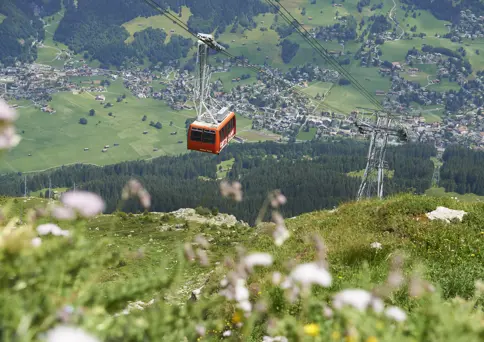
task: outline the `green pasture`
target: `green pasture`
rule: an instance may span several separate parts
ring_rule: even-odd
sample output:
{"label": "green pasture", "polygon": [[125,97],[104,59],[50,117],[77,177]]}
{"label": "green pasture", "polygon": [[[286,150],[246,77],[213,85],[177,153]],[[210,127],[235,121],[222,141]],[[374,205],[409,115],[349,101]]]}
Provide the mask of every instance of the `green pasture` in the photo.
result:
{"label": "green pasture", "polygon": [[[129,33],[130,37],[126,39],[126,43],[131,43],[134,39],[134,33],[142,31],[150,27],[157,29],[162,29],[166,32],[167,36],[166,41],[170,40],[172,35],[175,34],[180,35],[186,38],[193,38],[190,34],[181,28],[176,24],[173,23],[173,21],[162,15],[156,15],[148,18],[142,17],[138,17],[122,25]],[[171,13],[184,23],[186,24],[188,20],[191,15],[191,11],[187,6],[182,6],[182,13],[181,17],[176,13],[170,10]],[[170,32],[173,28],[174,32]]]}
{"label": "green pasture", "polygon": [[65,51],[68,51],[68,47],[61,43],[55,42],[53,38],[58,26],[64,15],[64,10],[62,10],[51,16],[44,18],[46,25],[44,26],[45,32],[45,38],[43,42],[43,47],[38,47],[38,56],[36,61],[37,63],[50,65],[54,67],[62,67],[64,64],[66,54]]}
{"label": "green pasture", "polygon": [[308,129],[310,130],[307,132],[301,129],[298,134],[296,138],[298,140],[303,140],[307,141],[311,140],[315,137],[317,130],[318,129],[313,127]]}
{"label": "green pasture", "polygon": [[[242,67],[234,67],[228,72],[214,72],[211,77],[213,81],[220,79],[223,83],[225,91],[230,91],[237,86],[242,85],[251,84],[257,82],[256,73],[250,69]],[[245,74],[250,74],[251,76],[250,78],[236,82],[232,82],[232,80],[240,77]]]}
{"label": "green pasture", "polygon": [[[445,24],[450,24],[450,22],[442,20],[437,19],[433,14],[428,11],[423,10],[419,10],[415,11],[417,15],[416,18],[412,18],[412,14],[410,11],[408,17],[405,17],[405,12],[398,6],[396,10],[396,15],[395,17],[398,21],[400,26],[407,32],[411,35],[414,33],[418,34],[421,33],[425,33],[428,37],[433,37],[437,34],[442,36],[449,32]],[[416,25],[417,29],[416,32],[409,31],[412,26]],[[398,34],[402,31],[398,30]],[[399,0],[398,3],[402,3]]]}
{"label": "green pasture", "polygon": [[[17,129],[24,132],[20,144],[9,153],[2,168],[12,171],[22,171],[41,170],[60,165],[80,162],[101,165],[110,164],[126,160],[146,159],[166,154],[182,153],[186,151],[185,120],[195,115],[189,111],[173,111],[161,101],[150,99],[141,100],[133,97],[118,84],[114,84],[105,94],[107,102],[112,102],[113,107],[106,108],[94,99],[96,94],[86,93],[79,94],[65,93],[54,94],[50,107],[57,111],[53,114],[45,113],[34,107],[23,108],[19,109],[20,117],[17,123]],[[161,122],[164,127],[159,130],[149,125],[150,121]],[[124,93],[128,94],[125,102],[117,103],[115,98]],[[83,117],[89,121],[85,126],[77,122]],[[100,152],[105,145],[111,145],[107,152]],[[97,112],[94,117],[89,116],[90,108]],[[147,121],[141,121],[143,115],[147,115]],[[107,116],[110,111],[114,116]],[[173,120],[173,127],[168,125]],[[169,134],[176,131],[177,135]],[[120,146],[114,146],[115,142]],[[83,150],[89,148],[88,152]]]}
{"label": "green pasture", "polygon": [[442,187],[432,187],[425,192],[425,195],[435,197],[456,197],[459,201],[466,202],[474,203],[475,202],[483,202],[484,200],[484,196],[480,196],[473,194],[466,194],[462,195],[454,192],[446,192],[444,188]]}
{"label": "green pasture", "polygon": [[[7,155],[0,170],[11,171],[34,171],[74,163],[88,163],[98,165],[105,165],[128,160],[147,159],[163,155],[185,153],[186,149],[186,139],[185,120],[195,116],[195,112],[187,110],[175,111],[170,108],[162,101],[151,99],[138,99],[133,96],[123,86],[120,80],[112,82],[107,92],[102,93],[106,98],[105,103],[111,103],[113,107],[107,108],[94,98],[99,94],[86,92],[75,94],[66,92],[54,94],[50,105],[56,112],[52,114],[45,113],[26,101],[13,101],[18,104],[20,116],[16,126],[22,137],[20,144]],[[267,140],[261,136],[251,137],[251,120],[237,115],[237,130],[246,133],[249,141]],[[163,127],[159,130],[149,125],[150,121],[162,123]],[[117,97],[126,93],[126,99],[118,104]],[[85,125],[79,124],[79,118],[86,118],[89,122]],[[95,116],[89,116],[90,108],[95,110]],[[110,145],[106,153],[101,151],[105,145]],[[144,115],[148,116],[145,122],[141,121]],[[87,81],[95,78],[79,78]],[[107,115],[111,112],[112,116]]]}
{"label": "green pasture", "polygon": [[428,113],[424,113],[423,116],[425,118],[426,122],[427,123],[431,124],[432,123],[438,122],[442,122],[442,117],[439,115],[435,113],[427,112]]}
{"label": "green pasture", "polygon": [[234,158],[227,160],[223,161],[217,165],[217,179],[222,179],[227,177],[228,172],[230,172],[235,161],[235,158]]}
{"label": "green pasture", "polygon": [[[383,54],[382,59],[392,62],[396,61],[400,62],[404,62],[408,51],[414,47],[420,50],[424,44],[431,45],[435,47],[444,47],[454,51],[461,47],[465,48],[467,58],[473,67],[474,73],[479,70],[484,70],[484,58],[482,54],[484,51],[484,39],[472,41],[473,40],[466,40],[463,44],[459,43],[455,43],[447,39],[434,37],[425,37],[424,39],[420,38],[414,38],[410,40],[402,40],[386,42],[381,46],[381,49]],[[480,50],[481,54],[477,55],[476,50]]]}
{"label": "green pasture", "polygon": [[333,87],[333,83],[326,82],[322,82],[318,81],[319,82],[314,82],[311,84],[306,88],[300,88],[301,91],[314,98],[315,97],[319,94],[322,96],[329,92],[332,87]]}

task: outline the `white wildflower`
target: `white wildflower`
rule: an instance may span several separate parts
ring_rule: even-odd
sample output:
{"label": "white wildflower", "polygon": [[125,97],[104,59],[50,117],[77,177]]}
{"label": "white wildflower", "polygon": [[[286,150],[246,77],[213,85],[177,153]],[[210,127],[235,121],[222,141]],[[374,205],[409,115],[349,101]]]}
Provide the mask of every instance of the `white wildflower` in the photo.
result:
{"label": "white wildflower", "polygon": [[0,121],[8,122],[12,122],[16,120],[18,116],[15,110],[8,105],[4,100],[0,99]]}
{"label": "white wildflower", "polygon": [[204,336],[206,333],[206,329],[203,325],[199,324],[195,327],[195,329],[196,331],[199,336]]}
{"label": "white wildflower", "polygon": [[274,272],[272,275],[272,283],[277,286],[278,285],[279,285],[282,279],[282,277],[281,273],[277,272]]}
{"label": "white wildflower", "polygon": [[400,322],[405,321],[407,316],[405,312],[401,309],[397,307],[393,306],[389,307],[385,310],[385,315],[389,318],[393,319],[396,321]]}
{"label": "white wildflower", "polygon": [[47,332],[47,342],[67,342],[65,341],[74,342],[97,342],[101,341],[92,335],[87,333],[83,330],[79,328],[68,326],[62,325],[58,326]]}
{"label": "white wildflower", "polygon": [[387,280],[389,285],[394,288],[398,288],[403,282],[405,279],[402,274],[399,270],[395,271],[392,271],[389,275]]}
{"label": "white wildflower", "polygon": [[332,317],[333,317],[333,310],[330,308],[326,306],[324,306],[323,311],[323,313],[324,317],[328,318],[328,319]]}
{"label": "white wildflower", "polygon": [[249,255],[244,258],[243,262],[248,268],[251,271],[254,266],[268,266],[272,265],[273,259],[271,255],[267,253],[254,253]]}
{"label": "white wildflower", "polygon": [[232,336],[231,335],[231,330],[227,330],[223,332],[223,336],[226,337]]}
{"label": "white wildflower", "polygon": [[238,301],[248,300],[249,298],[249,292],[245,285],[245,281],[246,280],[238,278],[240,279],[237,279],[237,283],[235,287],[235,299]]}
{"label": "white wildflower", "polygon": [[58,226],[56,224],[50,223],[46,223],[48,224],[42,224],[37,227],[37,231],[39,235],[46,235],[51,234],[57,236],[67,236],[70,234],[69,231],[63,230]]}
{"label": "white wildflower", "polygon": [[370,247],[374,249],[382,249],[382,244],[378,242],[374,242],[370,244]]}
{"label": "white wildflower", "polygon": [[225,276],[220,282],[220,284],[222,287],[226,287],[229,283],[228,284],[228,280]]}
{"label": "white wildflower", "polygon": [[42,241],[40,237],[36,237],[31,240],[31,245],[36,248],[40,246],[42,243]]}
{"label": "white wildflower", "polygon": [[76,214],[73,209],[65,207],[57,206],[55,206],[52,210],[51,215],[55,218],[59,220],[72,220],[76,218]]}
{"label": "white wildflower", "polygon": [[225,180],[223,180],[220,184],[220,191],[223,197],[230,197],[236,201],[238,202],[242,201],[242,198],[243,194],[241,189],[242,187],[240,183],[236,181],[231,184],[230,184]]}
{"label": "white wildflower", "polygon": [[281,246],[290,236],[289,231],[283,226],[277,226],[273,234],[276,246]]}
{"label": "white wildflower", "polygon": [[329,287],[332,282],[332,278],[328,271],[315,263],[308,263],[296,266],[292,272],[291,271],[290,277],[296,281],[305,285],[317,284],[325,287]]}
{"label": "white wildflower", "polygon": [[0,127],[0,149],[4,150],[12,148],[18,145],[21,140],[21,137],[15,133],[15,129],[14,126],[9,124],[9,125],[2,127]]}
{"label": "white wildflower", "polygon": [[250,312],[252,309],[252,305],[248,300],[244,300],[240,302],[239,301],[238,307],[242,310],[246,312]]}
{"label": "white wildflower", "polygon": [[142,185],[139,181],[135,179],[131,179],[124,187],[122,191],[122,200],[126,200],[132,197],[137,197],[142,205],[146,209],[151,206],[151,196],[149,193]]}
{"label": "white wildflower", "polygon": [[284,336],[278,336],[272,337],[268,336],[264,336],[262,342],[288,342],[288,339]]}
{"label": "white wildflower", "polygon": [[105,208],[105,204],[102,198],[97,194],[85,191],[70,191],[63,194],[61,198],[61,202],[66,206],[76,210],[81,216],[86,217],[91,217],[99,214],[103,212]]}
{"label": "white wildflower", "polygon": [[361,289],[346,289],[336,294],[333,298],[333,307],[337,309],[342,309],[345,305],[351,306],[361,311],[366,310],[370,305],[377,312],[381,312],[383,309],[383,303],[380,299],[375,297],[369,292],[365,290]]}

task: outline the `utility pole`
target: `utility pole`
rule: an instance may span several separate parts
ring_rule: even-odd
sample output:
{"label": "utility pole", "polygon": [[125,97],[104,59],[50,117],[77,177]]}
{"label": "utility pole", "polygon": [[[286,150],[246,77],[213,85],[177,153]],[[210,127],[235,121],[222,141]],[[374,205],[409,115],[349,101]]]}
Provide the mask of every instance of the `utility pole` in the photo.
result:
{"label": "utility pole", "polygon": [[24,176],[24,196],[26,199],[27,195],[27,183],[26,176]]}

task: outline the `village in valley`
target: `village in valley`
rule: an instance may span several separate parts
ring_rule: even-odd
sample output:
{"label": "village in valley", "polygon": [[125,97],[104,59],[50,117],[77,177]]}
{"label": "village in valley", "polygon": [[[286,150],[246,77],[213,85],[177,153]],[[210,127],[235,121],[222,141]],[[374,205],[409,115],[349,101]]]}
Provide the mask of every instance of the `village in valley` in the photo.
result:
{"label": "village in valley", "polygon": [[[285,74],[277,70],[268,69],[277,77],[271,78],[262,76],[250,83],[235,86],[227,91],[224,84],[218,79],[219,75],[229,72],[232,67],[243,67],[244,63],[226,61],[223,66],[216,67],[213,73],[213,96],[224,103],[240,115],[252,120],[252,129],[257,130],[264,129],[288,138],[296,136],[300,130],[316,129],[315,138],[330,136],[352,137],[358,134],[354,123],[361,110],[356,108],[348,114],[329,109],[324,107],[324,93],[312,99],[291,91],[295,87],[302,91],[309,87],[308,73],[301,70]],[[111,82],[122,80],[125,90],[141,100],[151,98],[166,102],[173,110],[192,110],[193,106],[191,101],[193,76],[186,71],[177,70],[171,67],[158,71],[136,69],[127,71],[117,71],[94,68],[80,62],[79,68],[68,64],[61,70],[46,65],[36,64],[21,65],[0,69],[1,92],[8,98],[17,100],[26,99],[32,102],[40,111],[55,115],[56,109],[49,104],[53,94],[58,92],[91,93],[94,101],[104,104],[105,98],[103,93],[107,91]],[[463,82],[464,75],[438,53],[419,53],[415,55],[409,55],[405,63],[396,62],[380,67],[380,73],[391,78],[391,87],[389,91],[377,90],[374,95],[385,98],[386,107],[391,109],[424,141],[434,141],[437,147],[442,148],[453,142],[467,143],[477,148],[484,148],[484,114],[481,109],[471,104],[470,108],[444,117],[442,121],[427,122],[426,117],[404,107],[398,100],[401,95],[416,97],[426,105],[434,104],[443,108],[445,97],[453,94],[433,92],[425,87],[416,87],[404,74],[411,76],[419,72],[418,68],[409,66],[414,62],[438,65],[438,77],[429,79],[429,85],[439,83],[441,78],[453,74],[458,82]],[[313,81],[335,83],[339,76],[337,72],[314,67]],[[78,78],[97,78],[99,81],[77,81]],[[478,78],[481,91],[484,84],[484,76]],[[233,78],[230,83],[236,84],[240,83],[240,78]]]}
{"label": "village in valley", "polygon": [[[432,142],[441,150],[454,143],[464,144],[476,149],[484,149],[484,112],[480,104],[484,90],[484,72],[475,71],[465,58],[467,50],[461,47],[457,51],[419,43],[408,50],[404,59],[387,60],[383,51],[388,43],[422,40],[427,34],[403,28],[395,17],[394,7],[386,19],[383,15],[372,17],[373,23],[368,25],[369,35],[363,34],[356,41],[359,47],[357,51],[349,52],[345,45],[354,40],[355,24],[354,17],[336,13],[337,24],[313,28],[310,35],[323,42],[338,42],[343,49],[328,51],[342,65],[358,62],[360,68],[370,70],[375,74],[367,82],[378,77],[386,87],[371,90],[372,95],[381,101],[386,111],[395,115],[421,142]],[[371,119],[373,112],[354,99],[347,101],[348,91],[352,86],[336,71],[329,67],[312,63],[290,67],[285,72],[264,62],[264,73],[256,74],[242,71],[251,64],[248,58],[222,59],[216,57],[212,67],[212,96],[252,124],[250,130],[260,132],[259,138],[271,134],[279,141],[299,141],[329,137],[360,137],[355,121]],[[67,50],[60,50],[55,59],[62,60],[63,67],[34,63],[29,63],[0,68],[0,96],[5,98],[16,108],[16,101],[27,101],[39,111],[39,115],[56,115],[56,107],[51,99],[54,94],[63,92],[75,95],[89,94],[88,100],[93,106],[97,103],[108,109],[125,101],[126,93],[140,103],[149,100],[159,101],[174,112],[195,113],[192,100],[193,92],[193,74],[180,67],[170,66],[147,68],[136,66],[115,69],[99,68]],[[458,43],[464,39],[478,39],[484,37],[484,18],[476,16],[468,11],[463,11],[458,25],[447,25],[448,33],[444,38],[436,33],[436,38]],[[105,99],[113,83],[117,85],[117,100],[112,103]],[[151,121],[150,126],[161,129],[163,111],[157,120]],[[333,3],[333,9],[344,11],[343,4]],[[383,5],[375,3],[371,10],[378,10]],[[100,150],[107,153],[110,145],[106,144]],[[87,124],[87,118],[81,118],[78,123]],[[260,31],[267,30],[262,20]],[[244,142],[246,138],[238,137],[236,142]],[[170,132],[176,135],[182,126]],[[391,20],[396,26],[390,31]],[[359,22],[361,30],[364,26],[365,22]],[[109,116],[115,117],[116,113],[109,112]],[[94,115],[92,108],[89,115]]]}

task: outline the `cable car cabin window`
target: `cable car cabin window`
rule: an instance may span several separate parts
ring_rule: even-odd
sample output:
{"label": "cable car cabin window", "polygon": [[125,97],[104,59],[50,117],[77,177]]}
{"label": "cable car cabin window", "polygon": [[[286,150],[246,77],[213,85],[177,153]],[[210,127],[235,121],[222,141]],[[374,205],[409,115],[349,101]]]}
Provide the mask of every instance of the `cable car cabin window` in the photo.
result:
{"label": "cable car cabin window", "polygon": [[190,140],[195,141],[202,141],[202,135],[203,129],[193,128],[192,127],[191,132]]}
{"label": "cable car cabin window", "polygon": [[224,127],[220,130],[220,141],[223,141],[227,135],[226,132],[226,126]]}
{"label": "cable car cabin window", "polygon": [[204,143],[214,144],[216,139],[215,131],[213,130],[203,130],[202,141]]}
{"label": "cable car cabin window", "polygon": [[227,125],[226,127],[228,127],[228,132],[229,132],[231,131],[233,127],[233,123],[232,120],[230,120]]}

